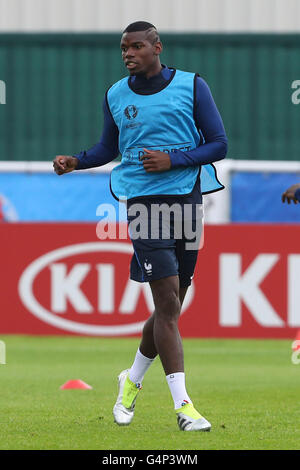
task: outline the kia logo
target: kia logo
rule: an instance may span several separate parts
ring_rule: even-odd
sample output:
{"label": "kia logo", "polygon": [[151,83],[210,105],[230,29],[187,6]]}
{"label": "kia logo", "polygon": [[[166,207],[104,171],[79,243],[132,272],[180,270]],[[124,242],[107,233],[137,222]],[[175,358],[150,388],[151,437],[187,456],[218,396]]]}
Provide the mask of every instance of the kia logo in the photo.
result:
{"label": "kia logo", "polygon": [[[94,297],[98,296],[97,311],[99,315],[99,323],[105,317],[105,319],[116,312],[122,314],[122,318],[126,317],[126,324],[97,324],[79,322],[60,317],[67,312],[67,301],[71,303],[81,320],[83,315],[95,313],[93,305],[81,286],[91,269],[91,264],[79,262],[72,267],[67,274],[67,260],[63,263],[59,263],[60,260],[74,256],[100,252],[129,255],[128,262],[133,252],[131,243],[109,242],[87,242],[63,247],[44,254],[35,260],[25,269],[20,278],[18,288],[21,300],[30,313],[42,321],[52,326],[72,333],[96,336],[117,336],[141,333],[145,321],[132,321],[131,317],[135,310],[139,297],[143,294],[149,315],[154,311],[154,306],[150,286],[146,283],[138,283],[128,279],[120,302],[116,306],[115,291],[115,272],[118,268],[118,263],[109,262],[97,264],[96,268],[98,277],[98,287]],[[49,268],[51,276],[51,282],[49,286],[51,302],[51,309],[45,308],[35,296],[33,287],[35,279],[45,268]],[[194,294],[194,288],[193,283],[187,294],[182,311],[186,310],[192,302]]]}

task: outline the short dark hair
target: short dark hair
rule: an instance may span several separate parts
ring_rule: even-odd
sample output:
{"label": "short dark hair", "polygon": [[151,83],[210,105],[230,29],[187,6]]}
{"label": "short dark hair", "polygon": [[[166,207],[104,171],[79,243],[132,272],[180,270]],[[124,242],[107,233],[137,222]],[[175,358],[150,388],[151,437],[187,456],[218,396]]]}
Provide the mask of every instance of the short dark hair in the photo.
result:
{"label": "short dark hair", "polygon": [[128,33],[142,31],[146,31],[147,33],[147,39],[150,43],[154,44],[160,41],[160,38],[156,28],[154,25],[148,22],[144,21],[138,21],[128,25],[123,32],[123,34]]}
{"label": "short dark hair", "polygon": [[152,24],[148,22],[144,21],[138,21],[128,25],[123,32],[123,34],[127,32],[129,33],[132,32],[142,31],[146,31],[151,28],[154,28],[156,31],[156,27]]}

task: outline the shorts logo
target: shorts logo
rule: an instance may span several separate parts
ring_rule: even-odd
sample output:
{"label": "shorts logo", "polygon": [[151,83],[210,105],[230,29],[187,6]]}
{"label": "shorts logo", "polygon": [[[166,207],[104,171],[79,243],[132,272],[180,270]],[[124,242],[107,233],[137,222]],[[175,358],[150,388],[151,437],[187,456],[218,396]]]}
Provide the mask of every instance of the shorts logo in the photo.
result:
{"label": "shorts logo", "polygon": [[138,112],[137,108],[133,105],[130,105],[125,108],[124,113],[127,119],[130,120],[136,118]]}
{"label": "shorts logo", "polygon": [[147,273],[147,275],[152,275],[152,264],[150,263],[147,264],[147,259],[146,262],[144,264],[145,269]]}

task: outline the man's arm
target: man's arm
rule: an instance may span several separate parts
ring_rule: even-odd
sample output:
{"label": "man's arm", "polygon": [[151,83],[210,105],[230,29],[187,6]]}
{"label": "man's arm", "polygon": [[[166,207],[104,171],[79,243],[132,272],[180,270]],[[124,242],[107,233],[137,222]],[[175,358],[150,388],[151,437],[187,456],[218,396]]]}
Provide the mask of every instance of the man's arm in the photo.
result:
{"label": "man's arm", "polygon": [[288,188],[282,195],[282,202],[283,202],[287,201],[289,205],[292,200],[296,205],[299,201],[300,203],[300,184],[295,184]]}
{"label": "man's arm", "polygon": [[104,125],[102,135],[100,141],[90,149],[86,151],[83,151],[76,155],[74,155],[78,160],[77,170],[101,166],[115,159],[119,155],[118,142],[119,132],[109,109],[106,96],[103,102]]}
{"label": "man's arm", "polygon": [[54,159],[53,164],[55,172],[60,175],[75,170],[80,170],[104,165],[115,159],[119,155],[118,140],[119,132],[110,112],[107,102],[106,96],[103,103],[104,125],[102,135],[100,141],[87,151],[83,151],[73,156],[58,156]]}
{"label": "man's arm", "polygon": [[141,158],[145,170],[149,172],[166,171],[173,168],[205,165],[225,158],[227,151],[227,139],[223,123],[220,115],[212,96],[209,88],[205,81],[197,76],[196,87],[195,122],[197,127],[201,132],[205,140],[204,144],[190,151],[184,152],[177,150],[169,154],[158,151],[152,151],[148,149],[144,148],[145,154]]}
{"label": "man's arm", "polygon": [[174,168],[178,167],[197,166],[212,163],[225,158],[227,151],[227,139],[223,123],[219,112],[217,108],[209,88],[205,81],[201,78],[197,76],[196,84],[195,121],[196,125],[203,135],[205,143],[190,151],[183,152],[176,150],[170,154],[171,164]]}

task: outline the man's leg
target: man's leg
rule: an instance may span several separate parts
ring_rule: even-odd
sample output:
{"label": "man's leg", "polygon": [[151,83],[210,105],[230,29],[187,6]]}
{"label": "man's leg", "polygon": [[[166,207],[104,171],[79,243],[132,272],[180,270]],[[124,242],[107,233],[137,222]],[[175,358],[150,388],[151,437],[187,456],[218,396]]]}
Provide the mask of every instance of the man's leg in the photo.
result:
{"label": "man's leg", "polygon": [[179,280],[177,275],[150,282],[155,307],[155,311],[144,325],[142,339],[133,363],[129,371],[128,377],[132,383],[141,383],[146,372],[152,363],[157,354],[159,354],[171,391],[174,401],[175,406],[180,407],[184,400],[190,401],[185,388],[183,350],[182,343],[178,327],[178,319],[187,288],[179,288]]}
{"label": "man's leg", "polygon": [[155,314],[153,326],[153,338],[156,349],[159,355],[166,375],[166,379],[174,402],[174,408],[177,409],[187,403],[192,403],[187,393],[185,385],[184,362],[184,358],[182,342],[178,327],[178,321],[185,292],[181,292],[181,299],[180,296],[179,281],[178,276],[172,276],[161,280],[150,282],[155,306]]}
{"label": "man's leg", "polygon": [[[186,391],[185,386],[183,350],[181,338],[178,328],[178,319],[187,288],[179,288],[179,283],[178,276],[172,276],[159,280],[150,282],[155,307],[155,311],[145,324],[141,343],[132,367],[129,373],[129,377],[132,381],[137,378],[141,380],[145,372],[145,367],[147,359],[153,358],[159,354],[174,401],[175,408],[179,408],[184,401],[190,401]],[[140,377],[138,373],[140,370]]]}
{"label": "man's leg", "polygon": [[[143,329],[141,342],[139,348],[140,352],[145,356],[149,358],[155,358],[158,353],[155,344],[153,332],[153,328],[155,319],[155,311],[148,319],[145,323]],[[183,302],[188,289],[188,287],[180,287],[179,290],[179,298],[181,306],[182,307]]]}
{"label": "man's leg", "polygon": [[[153,330],[156,316],[154,312],[148,319],[145,323],[143,329],[141,342],[136,354],[134,361],[129,372],[129,377],[131,381],[137,383],[141,383],[145,374],[150,366],[157,355],[157,350],[155,345],[154,334]],[[183,302],[185,295],[187,291],[187,287],[179,289],[179,298],[181,306]]]}
{"label": "man's leg", "polygon": [[140,352],[146,357],[154,359],[157,355],[157,352],[154,340],[153,331],[154,324],[155,318],[155,309],[152,315],[151,315],[145,323],[143,329],[141,341],[139,348]]}
{"label": "man's leg", "polygon": [[[179,370],[183,375],[183,354],[181,340],[178,330],[177,322],[181,307],[187,288],[183,289],[178,289],[178,276],[172,276],[159,281],[153,281],[151,284],[155,305],[157,308],[152,315],[146,322],[143,329],[142,339],[131,368],[122,372],[119,377],[119,395],[116,403],[114,407],[114,414],[115,420],[118,424],[123,425],[130,424],[134,413],[134,406],[138,393],[141,388],[141,383],[146,372],[159,352],[167,376],[168,370],[173,371]],[[168,336],[168,343],[167,348],[165,348],[164,335]],[[185,393],[183,398],[188,398]],[[168,315],[163,314],[168,311]],[[169,363],[172,357],[173,361]]]}
{"label": "man's leg", "polygon": [[[122,407],[121,417],[117,405],[117,399],[115,419],[118,424],[130,424],[133,417],[135,400],[138,392],[135,388],[135,384],[130,379],[130,373],[140,373],[141,380],[157,354],[159,354],[174,403],[179,429],[187,431],[209,431],[211,427],[210,423],[197,412],[187,394],[185,385],[184,362],[182,342],[178,327],[178,321],[182,305],[188,288],[179,288],[179,281],[178,276],[171,276],[160,280],[150,282],[155,308],[153,315],[148,319],[144,326],[142,339],[133,366],[122,379],[126,390],[121,389],[119,396],[122,404],[127,408]],[[130,407],[126,405],[126,398],[133,403]]]}
{"label": "man's leg", "polygon": [[170,276],[170,277],[150,282],[155,308],[153,327],[153,340],[156,350],[159,355],[166,375],[176,372],[184,372],[182,343],[178,328],[178,319],[180,314],[181,306],[179,295],[179,283],[178,276]]}
{"label": "man's leg", "polygon": [[[193,431],[209,431],[211,427],[210,423],[195,409],[192,402],[187,393],[185,384],[184,363],[184,358],[182,342],[178,327],[178,321],[183,302],[188,288],[179,288],[179,281],[178,276],[172,276],[167,278],[151,282],[150,284],[155,306],[155,312],[147,323],[140,347],[143,352],[158,353],[164,369],[169,387],[174,403],[178,423],[180,430]],[[151,337],[151,328],[153,333]]]}

